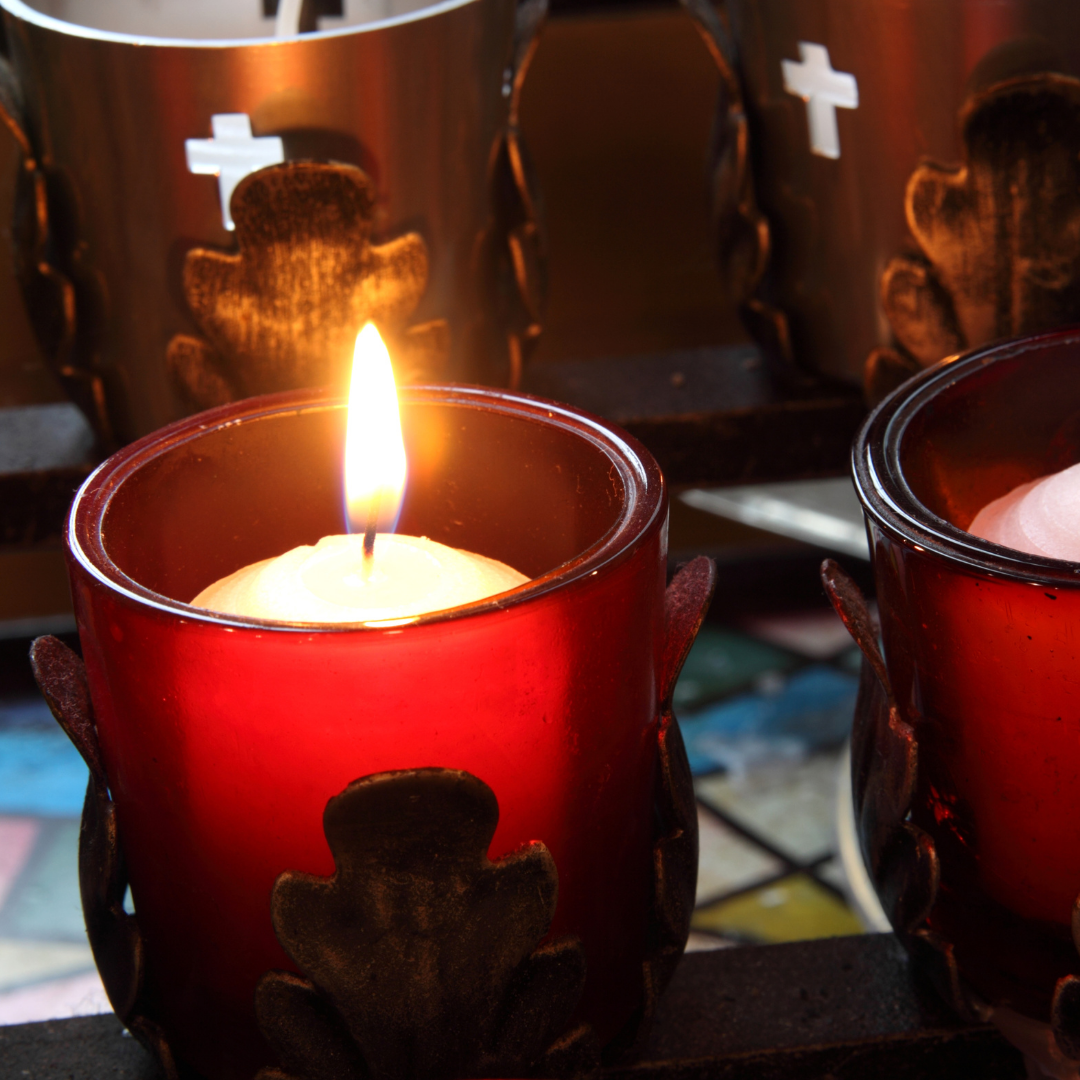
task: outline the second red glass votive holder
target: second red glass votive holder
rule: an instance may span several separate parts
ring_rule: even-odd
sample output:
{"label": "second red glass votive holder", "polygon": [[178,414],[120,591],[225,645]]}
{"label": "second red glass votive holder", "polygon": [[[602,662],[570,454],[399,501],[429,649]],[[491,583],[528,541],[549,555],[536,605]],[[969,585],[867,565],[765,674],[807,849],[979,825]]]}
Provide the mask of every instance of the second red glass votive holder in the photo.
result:
{"label": "second red glass votive holder", "polygon": [[610,1039],[638,1006],[650,901],[652,808],[666,553],[667,496],[656,461],[633,440],[574,410],[515,395],[469,388],[408,388],[400,394],[410,479],[399,530],[504,561],[533,580],[493,599],[388,625],[312,627],[217,615],[188,603],[207,584],[249,563],[343,531],[342,461],[345,403],[311,390],[245,401],[173,424],[114,455],[84,484],[71,513],[68,541],[74,601],[100,740],[157,1008],[174,1052],[208,1078],[249,1077],[269,1058],[255,1026],[252,995],[266,970],[291,967],[275,937],[268,912],[271,887],[284,869],[327,875],[335,868],[321,828],[326,802],[359,776],[430,765],[466,770],[491,786],[501,806],[492,859],[536,838],[548,845],[560,874],[553,933],[576,933],[584,945],[589,973],[580,1014]]}
{"label": "second red glass votive holder", "polygon": [[1080,331],[1064,331],[984,349],[925,372],[887,399],[868,420],[855,446],[856,483],[870,526],[885,661],[894,705],[917,745],[917,772],[908,821],[932,841],[939,876],[926,872],[929,904],[923,927],[979,1000],[1046,1022],[1058,981],[1080,970],[1072,926],[1080,887],[1080,573],[1078,565],[1022,553],[975,537],[966,531],[978,510],[1013,487],[1080,462]]}

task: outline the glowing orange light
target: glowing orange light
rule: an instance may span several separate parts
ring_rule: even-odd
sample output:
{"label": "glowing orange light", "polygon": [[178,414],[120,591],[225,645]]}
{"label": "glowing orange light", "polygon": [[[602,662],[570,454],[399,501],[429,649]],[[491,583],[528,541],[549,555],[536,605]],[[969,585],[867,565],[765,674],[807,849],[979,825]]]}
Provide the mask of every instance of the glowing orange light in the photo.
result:
{"label": "glowing orange light", "polygon": [[350,528],[353,533],[364,533],[374,521],[378,532],[393,532],[403,497],[407,470],[394,377],[388,352],[374,324],[367,322],[356,339],[350,389],[345,454],[345,495]]}

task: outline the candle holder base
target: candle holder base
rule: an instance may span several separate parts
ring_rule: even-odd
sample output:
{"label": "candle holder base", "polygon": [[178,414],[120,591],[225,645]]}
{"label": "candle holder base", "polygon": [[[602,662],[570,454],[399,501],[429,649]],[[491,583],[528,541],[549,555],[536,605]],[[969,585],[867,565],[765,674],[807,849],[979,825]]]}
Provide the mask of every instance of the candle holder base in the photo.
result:
{"label": "candle holder base", "polygon": [[[355,781],[327,804],[323,825],[337,868],[329,879],[286,870],[274,883],[271,918],[280,943],[305,977],[278,971],[266,973],[255,994],[260,1029],[282,1064],[260,1071],[258,1080],[348,1080],[390,1075],[419,1078],[500,1076],[583,1077],[598,1072],[602,1049],[589,1025],[570,1023],[585,980],[585,952],[573,936],[542,944],[554,913],[559,875],[547,847],[537,841],[493,863],[485,857],[498,820],[497,799],[485,783],[463,771],[434,768],[377,774]],[[141,937],[136,918],[123,910],[127,876],[82,660],[55,637],[43,637],[33,642],[31,661],[42,695],[91,770],[80,835],[80,886],[88,937],[106,992],[120,1020],[157,1059],[166,1080],[184,1075],[148,1002]],[[678,573],[666,592],[655,805],[653,909],[640,1008],[602,1052],[605,1060],[616,1060],[639,1046],[685,947],[695,895],[698,847],[695,803],[687,755],[670,706],[675,682],[706,612],[716,579],[713,562],[699,557]]]}

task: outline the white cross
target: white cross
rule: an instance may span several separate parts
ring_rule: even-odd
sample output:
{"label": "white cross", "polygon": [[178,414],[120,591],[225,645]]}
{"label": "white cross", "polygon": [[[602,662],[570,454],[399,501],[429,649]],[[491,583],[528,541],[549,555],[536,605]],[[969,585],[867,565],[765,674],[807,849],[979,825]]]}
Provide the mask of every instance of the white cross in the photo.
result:
{"label": "white cross", "polygon": [[246,176],[262,168],[285,161],[282,138],[276,136],[253,138],[249,115],[243,113],[214,115],[211,119],[213,139],[189,139],[185,141],[188,168],[192,173],[218,176],[223,225],[230,231],[235,229],[230,210],[230,200],[235,187]]}
{"label": "white cross", "polygon": [[832,159],[840,158],[840,145],[835,108],[857,109],[859,102],[857,82],[852,74],[833,71],[826,46],[799,41],[798,45],[801,62],[781,60],[785,91],[803,99],[807,105],[811,152]]}

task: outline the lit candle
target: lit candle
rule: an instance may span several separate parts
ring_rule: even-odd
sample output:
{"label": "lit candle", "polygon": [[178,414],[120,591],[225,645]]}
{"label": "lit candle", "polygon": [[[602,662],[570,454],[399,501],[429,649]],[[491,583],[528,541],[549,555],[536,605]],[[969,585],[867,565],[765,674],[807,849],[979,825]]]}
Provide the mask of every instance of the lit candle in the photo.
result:
{"label": "lit candle", "polygon": [[[276,1060],[257,1032],[255,987],[268,970],[292,969],[268,918],[270,892],[282,871],[331,876],[336,865],[322,828],[327,802],[360,776],[431,766],[465,770],[488,784],[499,802],[499,820],[487,854],[496,860],[537,839],[549,847],[560,877],[551,936],[578,936],[586,952],[588,973],[578,1014],[607,1044],[641,1006],[643,961],[650,942],[658,707],[663,649],[667,498],[658,465],[631,438],[567,407],[476,387],[400,388],[409,477],[401,530],[498,557],[530,574],[534,582],[495,599],[420,618],[323,625],[214,615],[187,602],[210,582],[240,567],[341,531],[345,403],[312,389],[240,401],[161,430],[117,453],[84,485],[73,506],[69,562],[90,690],[138,919],[146,944],[147,996],[177,1058],[210,1080],[250,1077]],[[375,542],[376,566],[385,546],[385,529]]]}
{"label": "lit candle", "polygon": [[1034,555],[1070,561],[1080,561],[1080,464],[1021,485],[983,507],[968,528],[972,534],[1009,548]]}
{"label": "lit candle", "polygon": [[391,360],[374,324],[368,323],[356,338],[345,448],[345,487],[348,518],[353,534],[323,537],[315,546],[303,545],[280,556],[243,567],[202,590],[191,603],[224,614],[292,622],[345,623],[398,620],[475,602],[520,586],[530,579],[505,564],[481,555],[452,548],[423,537],[400,536],[392,533],[404,495],[407,467]]}

